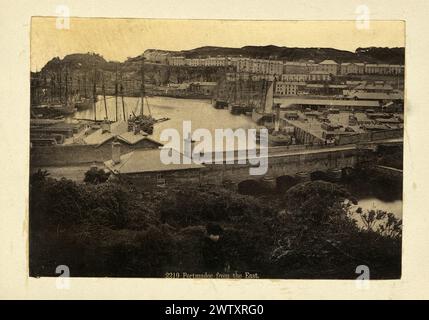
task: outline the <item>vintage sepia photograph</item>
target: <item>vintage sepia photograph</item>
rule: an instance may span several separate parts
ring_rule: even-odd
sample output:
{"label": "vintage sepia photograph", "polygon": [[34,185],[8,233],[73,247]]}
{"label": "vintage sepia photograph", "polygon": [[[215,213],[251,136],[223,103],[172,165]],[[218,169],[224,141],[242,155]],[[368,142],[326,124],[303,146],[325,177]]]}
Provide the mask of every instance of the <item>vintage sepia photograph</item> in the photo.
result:
{"label": "vintage sepia photograph", "polygon": [[402,249],[404,100],[405,80],[405,21],[341,21],[195,20],[105,18],[31,17],[30,60],[29,230],[29,277],[90,277],[226,279],[401,279]]}

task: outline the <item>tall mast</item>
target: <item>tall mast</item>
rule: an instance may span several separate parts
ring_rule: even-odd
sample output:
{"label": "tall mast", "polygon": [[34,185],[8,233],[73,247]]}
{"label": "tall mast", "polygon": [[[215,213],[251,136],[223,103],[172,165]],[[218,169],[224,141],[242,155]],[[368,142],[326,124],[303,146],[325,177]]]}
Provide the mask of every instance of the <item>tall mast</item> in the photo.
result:
{"label": "tall mast", "polygon": [[123,88],[122,81],[120,85],[120,90],[122,105],[123,120],[125,121],[127,120],[125,112],[125,106],[124,101]]}
{"label": "tall mast", "polygon": [[141,116],[143,116],[144,112],[144,98],[145,94],[144,77],[144,57],[142,57],[141,68]]}
{"label": "tall mast", "polygon": [[86,84],[87,76],[85,71],[84,76],[84,93],[86,99],[87,97],[87,82]]}
{"label": "tall mast", "polygon": [[68,89],[68,70],[66,66],[65,79],[65,102],[67,105],[68,101],[69,94]]}
{"label": "tall mast", "polygon": [[102,88],[104,104],[105,112],[105,118],[107,121],[108,117],[107,105],[106,98],[105,89],[105,85],[104,72],[102,74]]}
{"label": "tall mast", "polygon": [[77,85],[77,89],[78,87],[77,91],[79,94],[80,97],[82,91],[81,88],[81,78],[79,74],[78,73],[77,80],[78,84]]}
{"label": "tall mast", "polygon": [[234,103],[239,103],[237,102],[238,100],[238,93],[239,89],[238,88],[240,80],[241,79],[237,79],[235,82],[234,91]]}
{"label": "tall mast", "polygon": [[95,64],[94,67],[94,71],[93,88],[93,107],[94,119],[95,123],[97,121],[96,112],[96,104],[97,100],[96,91],[96,73]]}
{"label": "tall mast", "polygon": [[54,98],[57,92],[57,88],[56,83],[57,79],[56,77],[56,73],[52,73],[50,77],[50,82],[51,88],[48,99],[49,103],[52,103],[53,101],[53,96]]}
{"label": "tall mast", "polygon": [[61,104],[62,101],[62,71],[60,67],[59,74],[59,100]]}
{"label": "tall mast", "polygon": [[115,83],[115,121],[118,121],[118,67],[116,66]]}

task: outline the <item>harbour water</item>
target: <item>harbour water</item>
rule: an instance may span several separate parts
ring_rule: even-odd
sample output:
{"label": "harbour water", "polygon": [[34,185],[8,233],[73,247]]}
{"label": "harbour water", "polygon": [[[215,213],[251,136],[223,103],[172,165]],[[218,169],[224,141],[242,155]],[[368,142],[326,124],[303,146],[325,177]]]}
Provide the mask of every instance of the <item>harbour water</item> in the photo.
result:
{"label": "harbour water", "polygon": [[[148,103],[151,114],[155,119],[165,118],[169,118],[169,120],[155,125],[153,135],[154,139],[159,139],[162,130],[169,128],[177,129],[181,134],[183,126],[183,121],[191,120],[193,131],[199,128],[205,128],[209,130],[213,133],[215,129],[224,129],[228,128],[235,129],[241,128],[245,129],[256,128],[256,124],[252,121],[251,117],[243,115],[232,115],[227,109],[215,109],[212,105],[210,100],[187,99],[183,99],[164,97],[149,97],[145,98],[144,114],[148,115],[149,111],[147,105]],[[141,111],[141,103],[139,98],[131,97],[124,97],[126,118],[133,112],[137,114]],[[107,113],[108,119],[114,121],[116,116],[115,97],[106,97]],[[93,108],[82,110],[78,110],[73,117],[77,119],[85,119],[94,120],[94,115]],[[105,109],[103,97],[99,97],[96,107],[97,120],[101,120],[105,118]],[[118,97],[118,118],[123,119],[121,99]]]}
{"label": "harbour water", "polygon": [[399,219],[402,219],[403,203],[401,199],[391,200],[393,201],[387,201],[379,199],[375,197],[369,197],[371,198],[366,198],[358,199],[358,203],[357,207],[360,207],[365,210],[380,210],[392,213]]}

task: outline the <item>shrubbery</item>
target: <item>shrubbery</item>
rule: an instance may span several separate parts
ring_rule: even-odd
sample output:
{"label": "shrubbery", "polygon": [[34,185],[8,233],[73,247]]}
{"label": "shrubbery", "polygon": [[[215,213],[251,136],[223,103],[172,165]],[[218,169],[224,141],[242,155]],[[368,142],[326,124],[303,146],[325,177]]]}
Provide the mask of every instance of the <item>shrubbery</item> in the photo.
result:
{"label": "shrubbery", "polygon": [[[30,185],[30,271],[33,276],[53,276],[56,265],[69,264],[73,276],[111,276],[146,277],[163,276],[165,272],[244,271],[258,272],[261,277],[278,278],[355,278],[354,268],[360,264],[367,264],[375,277],[398,277],[400,273],[401,237],[400,230],[393,237],[385,230],[358,227],[357,223],[350,218],[349,212],[351,196],[346,190],[332,183],[317,181],[296,185],[287,191],[282,202],[276,203],[238,194],[227,189],[208,187],[189,187],[178,190],[165,189],[146,193],[141,193],[119,183],[107,182],[100,184],[79,184],[65,179],[57,180],[51,179],[46,173],[38,172],[31,177]],[[208,237],[210,233],[219,233],[219,241],[213,241]],[[381,218],[381,214],[371,215],[371,219]],[[222,230],[218,232],[211,231],[216,225]],[[385,226],[390,228],[397,225],[393,222]]]}

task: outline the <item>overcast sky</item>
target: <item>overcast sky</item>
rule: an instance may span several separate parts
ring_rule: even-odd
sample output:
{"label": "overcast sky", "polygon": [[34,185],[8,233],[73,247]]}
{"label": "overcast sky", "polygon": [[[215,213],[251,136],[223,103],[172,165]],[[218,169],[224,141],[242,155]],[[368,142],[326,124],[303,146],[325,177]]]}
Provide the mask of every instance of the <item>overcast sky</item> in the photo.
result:
{"label": "overcast sky", "polygon": [[56,29],[56,18],[32,18],[31,33],[31,71],[39,70],[52,58],[58,56],[62,58],[67,54],[93,52],[99,53],[107,60],[125,61],[127,57],[137,56],[149,48],[172,50],[182,50],[205,46],[241,47],[248,45],[271,45],[294,47],[329,47],[353,51],[358,47],[378,46],[383,47],[404,47],[404,24],[399,21],[371,21],[369,29],[358,29],[355,21],[244,21],[218,20],[167,20],[133,19],[75,18],[70,20],[70,29]]}

